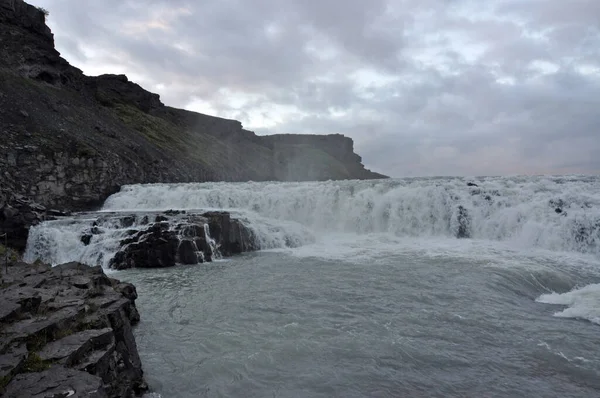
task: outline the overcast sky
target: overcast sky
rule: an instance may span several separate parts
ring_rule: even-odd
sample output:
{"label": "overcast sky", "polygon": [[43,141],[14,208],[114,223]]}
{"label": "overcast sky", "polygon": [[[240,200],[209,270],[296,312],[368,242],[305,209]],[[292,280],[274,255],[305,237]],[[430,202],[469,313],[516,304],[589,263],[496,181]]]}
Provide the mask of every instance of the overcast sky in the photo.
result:
{"label": "overcast sky", "polygon": [[159,93],[165,104],[238,120],[258,134],[279,133],[341,133],[353,138],[366,167],[393,176],[600,173],[600,0],[125,0],[30,0],[50,11],[48,22],[55,35],[57,48],[66,59],[89,75],[123,73],[148,90]]}

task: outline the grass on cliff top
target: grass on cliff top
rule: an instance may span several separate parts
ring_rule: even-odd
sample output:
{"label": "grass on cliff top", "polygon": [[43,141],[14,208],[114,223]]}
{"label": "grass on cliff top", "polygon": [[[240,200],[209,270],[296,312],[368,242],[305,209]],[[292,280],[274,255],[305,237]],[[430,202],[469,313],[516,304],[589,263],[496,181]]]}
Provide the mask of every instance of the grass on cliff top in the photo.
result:
{"label": "grass on cliff top", "polygon": [[218,171],[219,169],[242,173],[249,170],[259,173],[264,170],[258,170],[263,166],[270,163],[271,153],[269,149],[250,142],[244,144],[244,149],[239,145],[228,145],[212,135],[197,131],[188,131],[162,118],[148,114],[131,105],[123,104],[115,104],[113,108],[122,122],[139,132],[155,145],[164,150],[170,151],[176,156],[186,156],[199,163]]}

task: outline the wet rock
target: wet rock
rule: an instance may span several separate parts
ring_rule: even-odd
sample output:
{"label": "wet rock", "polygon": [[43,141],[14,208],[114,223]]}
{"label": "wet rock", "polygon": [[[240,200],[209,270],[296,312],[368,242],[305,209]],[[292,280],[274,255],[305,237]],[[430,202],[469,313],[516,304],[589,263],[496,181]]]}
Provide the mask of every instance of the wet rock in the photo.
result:
{"label": "wet rock", "polygon": [[470,218],[466,209],[462,205],[458,207],[458,214],[457,218],[458,224],[458,228],[456,238],[470,238],[470,226],[471,222]]}
{"label": "wet rock", "polygon": [[175,210],[171,209],[164,212],[164,214],[171,216],[175,215],[184,214],[187,212],[184,210]]}
{"label": "wet rock", "polygon": [[125,216],[127,217],[123,217],[119,220],[121,221],[121,225],[123,228],[127,228],[132,226],[135,222],[136,218],[135,216]]}
{"label": "wet rock", "polygon": [[193,240],[185,239],[180,242],[178,250],[178,259],[181,264],[198,264],[199,262],[198,249],[195,242]]}
{"label": "wet rock", "polygon": [[215,240],[220,251],[224,255],[228,256],[234,254],[238,254],[243,252],[257,250],[258,248],[255,243],[252,232],[237,219],[231,219],[230,214],[226,212],[207,212],[202,215],[208,218],[211,237]]}
{"label": "wet rock", "polygon": [[170,230],[168,223],[155,223],[146,230],[138,232],[138,234],[131,238],[130,243],[123,247],[121,249],[110,262],[110,266],[115,269],[138,268],[148,268],[171,267],[175,265],[179,240],[175,232]]}
{"label": "wet rock", "polygon": [[84,234],[80,239],[82,243],[86,246],[89,245],[93,236],[92,234]]}

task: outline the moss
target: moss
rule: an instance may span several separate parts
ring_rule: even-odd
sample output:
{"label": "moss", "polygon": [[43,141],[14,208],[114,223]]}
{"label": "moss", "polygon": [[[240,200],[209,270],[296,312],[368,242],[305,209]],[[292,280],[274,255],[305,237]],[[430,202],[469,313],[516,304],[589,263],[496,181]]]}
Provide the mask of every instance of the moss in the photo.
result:
{"label": "moss", "polygon": [[48,342],[49,341],[49,337],[46,332],[47,331],[44,331],[40,333],[29,337],[26,343],[27,348],[29,352],[33,352],[41,350]]}
{"label": "moss", "polygon": [[38,353],[33,352],[29,354],[26,360],[23,365],[23,372],[28,373],[41,372],[50,368],[52,361],[46,361],[42,360]]}
{"label": "moss", "polygon": [[74,330],[70,328],[66,328],[57,332],[54,336],[54,340],[59,340],[65,337],[72,335],[74,332]]}
{"label": "moss", "polygon": [[10,263],[15,262],[19,260],[19,256],[17,252],[11,249],[6,247],[2,244],[0,244],[0,263],[3,267],[4,266],[4,262],[7,257],[9,262]]}
{"label": "moss", "polygon": [[7,386],[12,379],[13,375],[10,373],[4,376],[5,377],[0,378],[0,394],[1,394],[3,389]]}

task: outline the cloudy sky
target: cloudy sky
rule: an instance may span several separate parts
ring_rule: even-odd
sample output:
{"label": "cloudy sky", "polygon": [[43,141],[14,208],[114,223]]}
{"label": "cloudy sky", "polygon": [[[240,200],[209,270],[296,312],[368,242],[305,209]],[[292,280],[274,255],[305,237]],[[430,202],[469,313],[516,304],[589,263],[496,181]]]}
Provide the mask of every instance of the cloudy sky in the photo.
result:
{"label": "cloudy sky", "polygon": [[30,0],[50,11],[48,22],[55,35],[57,48],[67,60],[88,74],[123,73],[150,91],[159,93],[165,104],[238,120],[258,134],[279,133],[341,133],[353,138],[366,167],[393,176],[456,175],[556,174],[573,173],[600,174],[600,0],[130,0]]}

